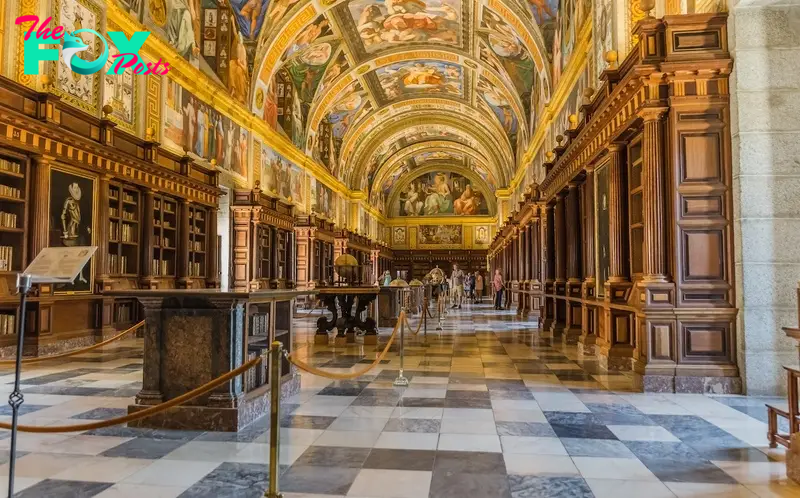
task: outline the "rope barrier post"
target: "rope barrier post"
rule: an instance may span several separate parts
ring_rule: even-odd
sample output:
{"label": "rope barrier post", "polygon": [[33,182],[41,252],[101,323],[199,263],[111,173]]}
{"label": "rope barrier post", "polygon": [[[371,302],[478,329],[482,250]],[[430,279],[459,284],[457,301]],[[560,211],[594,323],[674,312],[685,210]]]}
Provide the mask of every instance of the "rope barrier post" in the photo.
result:
{"label": "rope barrier post", "polygon": [[405,329],[406,307],[402,306],[399,318],[400,322],[400,367],[398,377],[394,380],[393,385],[397,387],[404,387],[409,385],[409,380],[404,375],[404,335]]}
{"label": "rope barrier post", "polygon": [[31,276],[24,274],[17,274],[17,289],[20,294],[20,312],[18,323],[18,332],[17,349],[15,365],[15,377],[14,388],[9,397],[9,404],[12,409],[12,428],[10,446],[8,485],[8,496],[13,497],[16,456],[16,445],[17,441],[19,408],[24,403],[24,396],[20,389],[20,380],[24,341],[27,295],[31,286]]}
{"label": "rope barrier post", "polygon": [[437,321],[436,331],[442,331],[443,329],[442,324],[443,320],[442,313],[443,301],[441,296],[440,294],[437,300],[437,310],[438,314]]}
{"label": "rope barrier post", "polygon": [[427,317],[428,311],[429,301],[427,296],[425,296],[423,302],[422,318],[423,322],[423,340],[421,344],[422,347],[428,347],[431,345],[428,343],[427,332]]}
{"label": "rope barrier post", "polygon": [[268,491],[264,494],[265,498],[282,498],[282,494],[279,493],[279,467],[280,445],[280,407],[281,377],[282,345],[278,340],[271,343],[270,354],[270,437],[269,460],[269,476]]}

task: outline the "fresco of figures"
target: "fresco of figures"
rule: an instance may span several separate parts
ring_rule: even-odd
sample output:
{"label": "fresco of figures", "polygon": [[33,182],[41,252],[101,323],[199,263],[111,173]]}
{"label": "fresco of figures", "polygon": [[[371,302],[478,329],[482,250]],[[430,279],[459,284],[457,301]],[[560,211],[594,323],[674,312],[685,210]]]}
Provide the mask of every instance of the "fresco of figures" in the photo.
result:
{"label": "fresco of figures", "polygon": [[167,78],[165,81],[167,88],[164,112],[164,124],[163,139],[164,145],[178,151],[185,151],[192,157],[209,162],[213,159],[221,170],[233,173],[244,179],[248,178],[248,132],[237,124],[197,98],[178,84]]}
{"label": "fresco of figures", "polygon": [[475,187],[469,179],[457,173],[449,172],[431,172],[419,176],[407,184],[399,197],[395,212],[401,216],[431,216],[454,215],[460,216],[475,215],[489,215],[486,193]]}
{"label": "fresco of figures", "polygon": [[413,159],[416,165],[421,165],[426,162],[431,161],[447,161],[459,163],[463,162],[464,158],[462,154],[450,151],[425,151],[414,155]]}
{"label": "fresco of figures", "polygon": [[444,62],[429,60],[416,60],[396,63],[377,69],[376,72],[386,100],[392,100],[417,95],[428,96],[438,94],[463,96],[463,72],[460,66]]}
{"label": "fresco of figures", "polygon": [[[130,71],[126,71],[120,75],[115,75],[110,72],[115,60],[113,56],[119,54],[119,50],[112,44],[109,44],[109,58],[106,64],[106,72],[103,77],[104,81],[103,105],[110,105],[113,110],[111,114],[127,131],[135,133],[136,114],[134,111],[134,102],[136,94],[136,86],[134,83],[134,74]],[[109,31],[119,29],[109,24]]]}
{"label": "fresco of figures", "polygon": [[228,90],[233,98],[243,104],[248,105],[252,61],[257,43],[257,38],[263,26],[268,0],[234,0],[230,1],[212,0],[143,0],[141,20],[152,32],[166,41],[176,52],[218,84]]}
{"label": "fresco of figures", "polygon": [[357,80],[349,85],[335,100],[328,113],[319,124],[313,148],[314,156],[327,166],[334,175],[339,174],[337,169],[341,146],[345,135],[350,127],[373,109],[372,104],[368,99],[368,94]]}
{"label": "fresco of figures", "polygon": [[477,90],[483,101],[488,107],[491,113],[495,115],[509,139],[512,149],[516,151],[519,128],[519,123],[510,103],[504,93],[485,78],[482,76],[478,79]]}
{"label": "fresco of figures", "polygon": [[312,178],[311,183],[311,211],[319,216],[332,220],[336,220],[336,205],[337,201],[335,196],[331,189],[322,183]]}
{"label": "fresco of figures", "polygon": [[367,53],[372,53],[392,45],[414,43],[432,43],[450,45],[461,45],[461,0],[354,0],[349,3],[348,7],[362,44]]}
{"label": "fresco of figures", "polygon": [[[80,107],[97,109],[99,97],[99,92],[96,84],[100,75],[99,73],[84,76],[72,71],[65,63],[61,57],[55,65],[55,85],[62,92],[68,101]],[[80,1],[58,0],[60,12],[60,23],[68,33],[80,29],[100,29],[101,16],[97,6],[87,1]],[[89,47],[85,52],[88,60],[93,60],[104,50],[97,38],[87,33],[77,35]]]}
{"label": "fresco of figures", "polygon": [[305,150],[307,118],[313,101],[323,80],[324,76],[340,45],[340,40],[334,36],[328,20],[322,15],[298,33],[281,59],[281,67],[268,84],[266,80],[270,76],[263,69],[256,87],[255,108],[269,125],[285,135],[301,150]]}
{"label": "fresco of figures", "polygon": [[422,225],[418,227],[418,245],[451,245],[462,244],[463,240],[463,235],[462,225]]}
{"label": "fresco of figures", "polygon": [[480,58],[497,72],[511,82],[518,93],[525,109],[526,116],[530,116],[531,98],[536,70],[532,56],[512,28],[495,13],[485,6],[482,12],[480,54]]}
{"label": "fresco of figures", "polygon": [[261,148],[261,167],[260,178],[262,190],[294,203],[301,208],[305,205],[305,170],[293,164],[287,159],[262,143]]}

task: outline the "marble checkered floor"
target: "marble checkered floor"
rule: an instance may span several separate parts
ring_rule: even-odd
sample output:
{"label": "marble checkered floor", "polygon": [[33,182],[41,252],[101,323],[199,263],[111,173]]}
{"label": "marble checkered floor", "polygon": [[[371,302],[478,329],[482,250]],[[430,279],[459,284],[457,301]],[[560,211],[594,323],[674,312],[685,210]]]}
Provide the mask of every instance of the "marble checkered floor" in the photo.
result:
{"label": "marble checkered floor", "polygon": [[[335,382],[303,374],[301,392],[286,402],[282,421],[281,486],[286,498],[347,496],[365,498],[552,498],[771,497],[800,497],[800,488],[786,480],[783,449],[767,449],[764,399],[691,395],[646,395],[631,392],[631,378],[603,371],[595,362],[579,357],[574,347],[565,348],[538,334],[534,324],[483,305],[450,313],[440,334],[429,327],[429,347],[422,347],[420,338],[408,338],[404,372],[411,382],[406,389],[391,386],[400,366],[396,348],[379,367],[355,381]],[[77,434],[20,434],[16,497],[215,497],[261,497],[267,484],[268,421],[261,420],[237,434],[143,430],[119,427]],[[58,425],[121,415],[141,385],[141,344],[133,339],[68,361],[25,369],[22,424]],[[321,347],[312,345],[314,316],[298,319],[297,353],[306,361],[336,373],[364,369],[384,346]],[[0,370],[3,400],[11,390],[12,373]],[[0,434],[0,463],[7,461],[8,433]],[[0,410],[2,420],[10,420],[8,408]]]}

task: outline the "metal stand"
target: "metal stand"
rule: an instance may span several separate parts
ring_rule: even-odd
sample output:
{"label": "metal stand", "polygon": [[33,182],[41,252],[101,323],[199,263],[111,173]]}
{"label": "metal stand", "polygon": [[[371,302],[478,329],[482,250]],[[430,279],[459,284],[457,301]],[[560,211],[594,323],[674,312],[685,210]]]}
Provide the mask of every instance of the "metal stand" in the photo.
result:
{"label": "metal stand", "polygon": [[398,377],[394,380],[393,385],[399,387],[409,386],[409,381],[404,375],[404,343],[405,321],[405,314],[407,309],[404,305],[401,309],[401,316],[403,317],[400,321],[400,366],[399,373]]}
{"label": "metal stand", "polygon": [[420,347],[430,347],[427,337],[427,322],[429,301],[427,295],[424,299],[422,314],[423,326],[423,339]]}
{"label": "metal stand", "polygon": [[24,401],[24,397],[20,390],[20,385],[21,365],[23,354],[25,324],[27,295],[31,286],[31,275],[17,274],[17,290],[20,294],[20,307],[17,333],[18,337],[15,367],[15,376],[14,389],[9,397],[9,404],[12,409],[12,429],[10,447],[8,485],[8,498],[13,497],[14,483],[19,409]]}
{"label": "metal stand", "polygon": [[281,367],[283,347],[279,341],[275,341],[271,343],[270,354],[270,423],[269,476],[268,491],[264,494],[265,498],[282,498],[283,495],[279,492],[280,418]]}

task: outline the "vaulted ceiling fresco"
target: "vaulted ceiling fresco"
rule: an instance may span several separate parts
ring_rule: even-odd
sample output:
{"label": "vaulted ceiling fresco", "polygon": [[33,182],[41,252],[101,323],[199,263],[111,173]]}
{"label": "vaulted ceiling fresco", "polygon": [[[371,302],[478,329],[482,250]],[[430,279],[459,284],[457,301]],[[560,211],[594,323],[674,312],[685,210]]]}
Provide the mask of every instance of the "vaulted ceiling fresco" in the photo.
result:
{"label": "vaulted ceiling fresco", "polygon": [[520,159],[536,131],[536,124],[574,48],[582,25],[590,17],[590,0],[151,0],[144,2],[117,0],[157,33],[175,47],[186,59],[231,92],[233,96],[351,189],[363,191],[385,211],[379,197],[405,174],[433,164],[480,178],[488,191],[507,186],[516,171]]}

